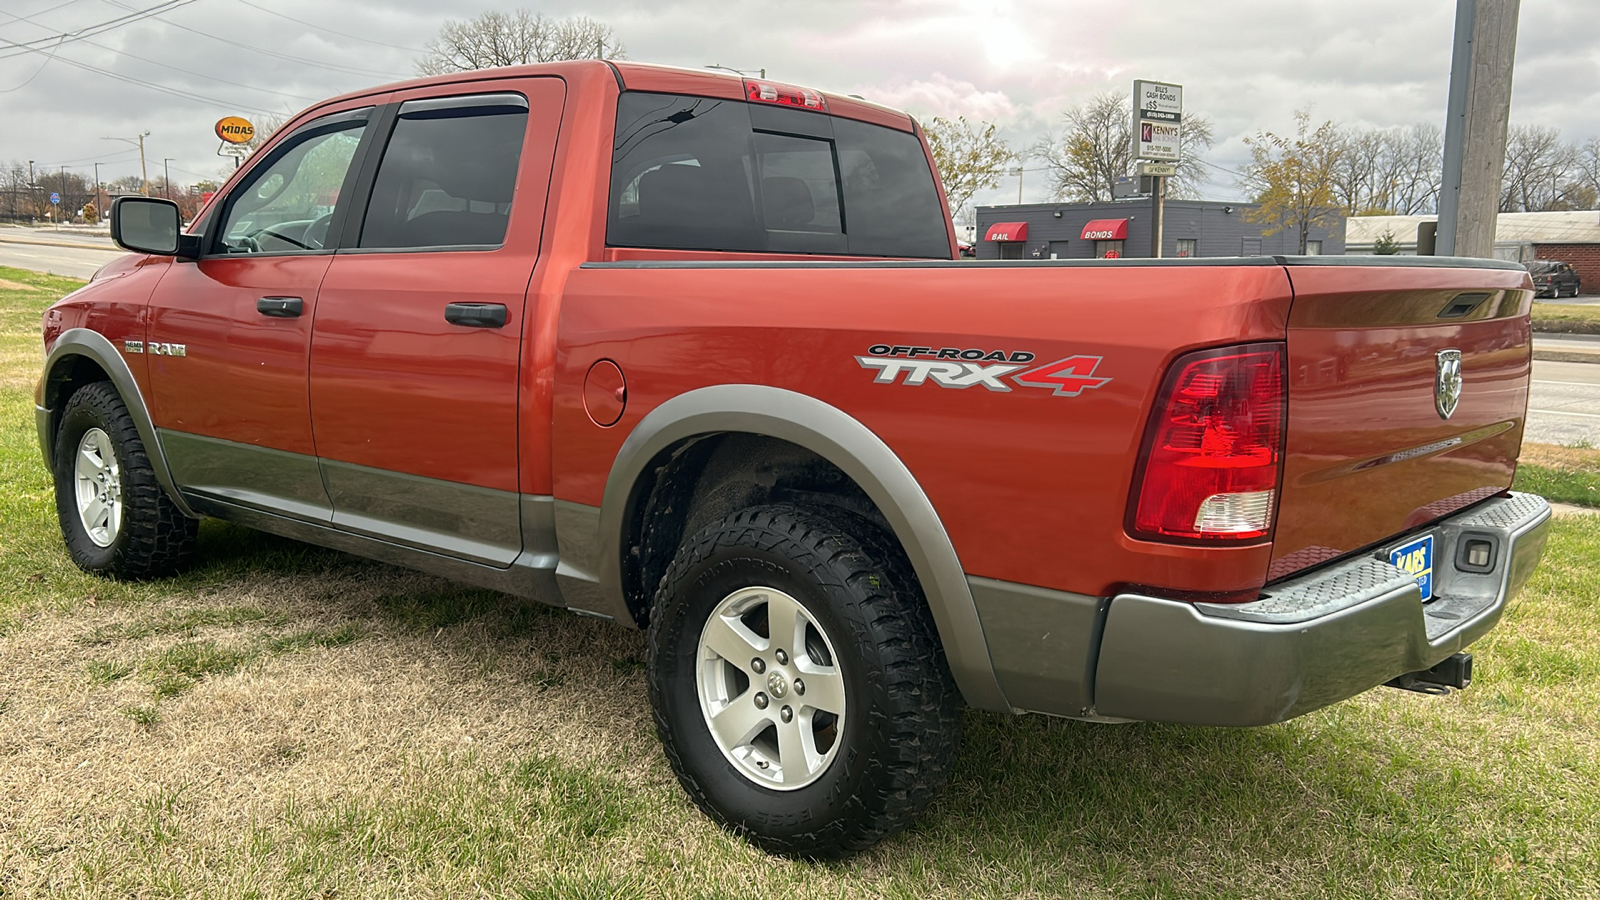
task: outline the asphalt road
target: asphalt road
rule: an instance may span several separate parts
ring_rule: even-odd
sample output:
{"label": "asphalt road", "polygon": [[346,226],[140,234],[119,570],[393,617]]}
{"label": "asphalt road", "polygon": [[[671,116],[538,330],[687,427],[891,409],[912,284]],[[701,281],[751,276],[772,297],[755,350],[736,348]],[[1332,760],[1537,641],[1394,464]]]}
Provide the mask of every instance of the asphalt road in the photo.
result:
{"label": "asphalt road", "polygon": [[[1588,443],[1600,447],[1600,353],[1596,355],[1597,363],[1535,361],[1526,439],[1530,441],[1559,444]],[[86,278],[103,265],[122,254],[104,237],[25,229],[0,229],[0,265],[10,266]],[[1536,346],[1557,350],[1600,351],[1600,336],[1539,336]]]}
{"label": "asphalt road", "polygon": [[1529,410],[1525,439],[1534,442],[1556,444],[1572,444],[1587,441],[1590,445],[1600,447],[1600,364],[1535,360],[1533,364],[1533,382],[1530,393]]}
{"label": "asphalt road", "polygon": [[57,235],[47,231],[16,229],[0,229],[0,266],[9,266],[86,279],[102,266],[124,254],[107,239],[92,236],[64,233]]}

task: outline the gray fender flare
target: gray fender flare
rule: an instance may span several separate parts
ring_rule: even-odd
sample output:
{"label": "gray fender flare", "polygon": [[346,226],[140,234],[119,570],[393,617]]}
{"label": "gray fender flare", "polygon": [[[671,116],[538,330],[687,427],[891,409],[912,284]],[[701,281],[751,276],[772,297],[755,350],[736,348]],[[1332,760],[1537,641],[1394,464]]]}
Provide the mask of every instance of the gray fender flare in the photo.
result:
{"label": "gray fender flare", "polygon": [[[130,413],[158,481],[172,501],[183,514],[192,518],[201,518],[188,505],[180,494],[172,477],[160,440],[141,391],[120,351],[105,336],[86,328],[73,328],[65,331],[58,337],[44,365],[46,384],[58,365],[69,356],[82,356],[91,359],[108,375]],[[41,420],[40,431],[41,448],[45,455],[48,467],[53,466],[53,433]]]}
{"label": "gray fender flare", "polygon": [[997,680],[970,587],[951,541],[929,499],[905,465],[875,433],[840,409],[804,394],[762,385],[734,384],[701,388],[670,399],[645,416],[622,445],[608,478],[600,511],[598,575],[600,589],[606,597],[621,598],[621,534],[630,493],[652,459],[675,442],[703,433],[734,432],[768,436],[802,446],[833,463],[858,484],[883,513],[906,552],[924,589],[953,675],[967,703],[976,708],[1006,712],[1011,709]]}

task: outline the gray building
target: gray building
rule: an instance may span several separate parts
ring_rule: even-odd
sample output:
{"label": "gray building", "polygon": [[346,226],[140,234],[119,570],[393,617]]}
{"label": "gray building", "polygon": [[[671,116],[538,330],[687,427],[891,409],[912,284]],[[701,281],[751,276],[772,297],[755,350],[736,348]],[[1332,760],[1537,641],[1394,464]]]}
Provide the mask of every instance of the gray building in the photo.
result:
{"label": "gray building", "polygon": [[[977,259],[1085,259],[1103,257],[1148,258],[1151,254],[1151,204],[1148,196],[1134,199],[1091,203],[1048,203],[977,207],[976,255]],[[1169,199],[1164,206],[1163,257],[1221,257],[1267,255],[1293,255],[1299,252],[1297,235],[1289,228],[1267,236],[1267,224],[1247,222],[1244,215],[1254,204]],[[1345,224],[1341,218],[1311,230],[1307,253],[1343,255]]]}

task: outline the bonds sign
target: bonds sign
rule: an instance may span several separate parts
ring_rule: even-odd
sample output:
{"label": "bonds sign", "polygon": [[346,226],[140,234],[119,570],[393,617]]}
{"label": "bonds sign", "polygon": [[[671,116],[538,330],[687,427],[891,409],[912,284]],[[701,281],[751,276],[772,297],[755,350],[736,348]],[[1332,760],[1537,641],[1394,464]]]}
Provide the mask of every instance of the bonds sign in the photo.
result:
{"label": "bonds sign", "polygon": [[1175,162],[1181,159],[1182,85],[1136,80],[1134,86],[1132,110],[1133,120],[1133,154],[1135,159],[1142,160]]}

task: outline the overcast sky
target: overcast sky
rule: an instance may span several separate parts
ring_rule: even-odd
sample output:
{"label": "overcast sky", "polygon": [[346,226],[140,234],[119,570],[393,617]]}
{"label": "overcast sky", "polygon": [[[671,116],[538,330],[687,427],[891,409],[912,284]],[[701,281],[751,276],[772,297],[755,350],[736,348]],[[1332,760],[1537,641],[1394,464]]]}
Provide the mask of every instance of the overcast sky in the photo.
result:
{"label": "overcast sky", "polygon": [[[1294,3],[1277,0],[1062,2],[919,0],[794,0],[788,3],[682,0],[647,3],[589,0],[529,5],[553,18],[585,13],[612,26],[634,60],[695,67],[713,63],[745,69],[765,68],[770,78],[869,98],[925,117],[961,115],[998,122],[1015,145],[1027,145],[1053,126],[1061,110],[1103,90],[1129,91],[1135,77],[1182,83],[1186,110],[1211,117],[1218,141],[1206,158],[1215,166],[1206,197],[1236,199],[1234,175],[1247,155],[1241,139],[1260,130],[1289,131],[1294,109],[1310,105],[1316,118],[1377,127],[1443,122],[1454,16],[1452,0],[1342,0],[1336,3]],[[216,176],[232,164],[217,157],[212,125],[222,115],[286,115],[327,96],[411,76],[415,58],[445,20],[516,6],[474,0],[365,0],[193,0],[178,8],[56,46],[54,37],[155,7],[161,0],[0,0],[0,161],[33,159],[39,167],[66,165],[86,174],[98,159],[102,181],[138,172],[137,148],[105,137],[130,137],[144,131],[152,179],[169,156],[175,183]],[[1556,126],[1572,141],[1600,136],[1600,0],[1523,0],[1511,121]],[[1045,200],[1046,172],[1029,171],[1022,182],[1024,200]],[[1016,179],[979,201],[1016,200]]]}

